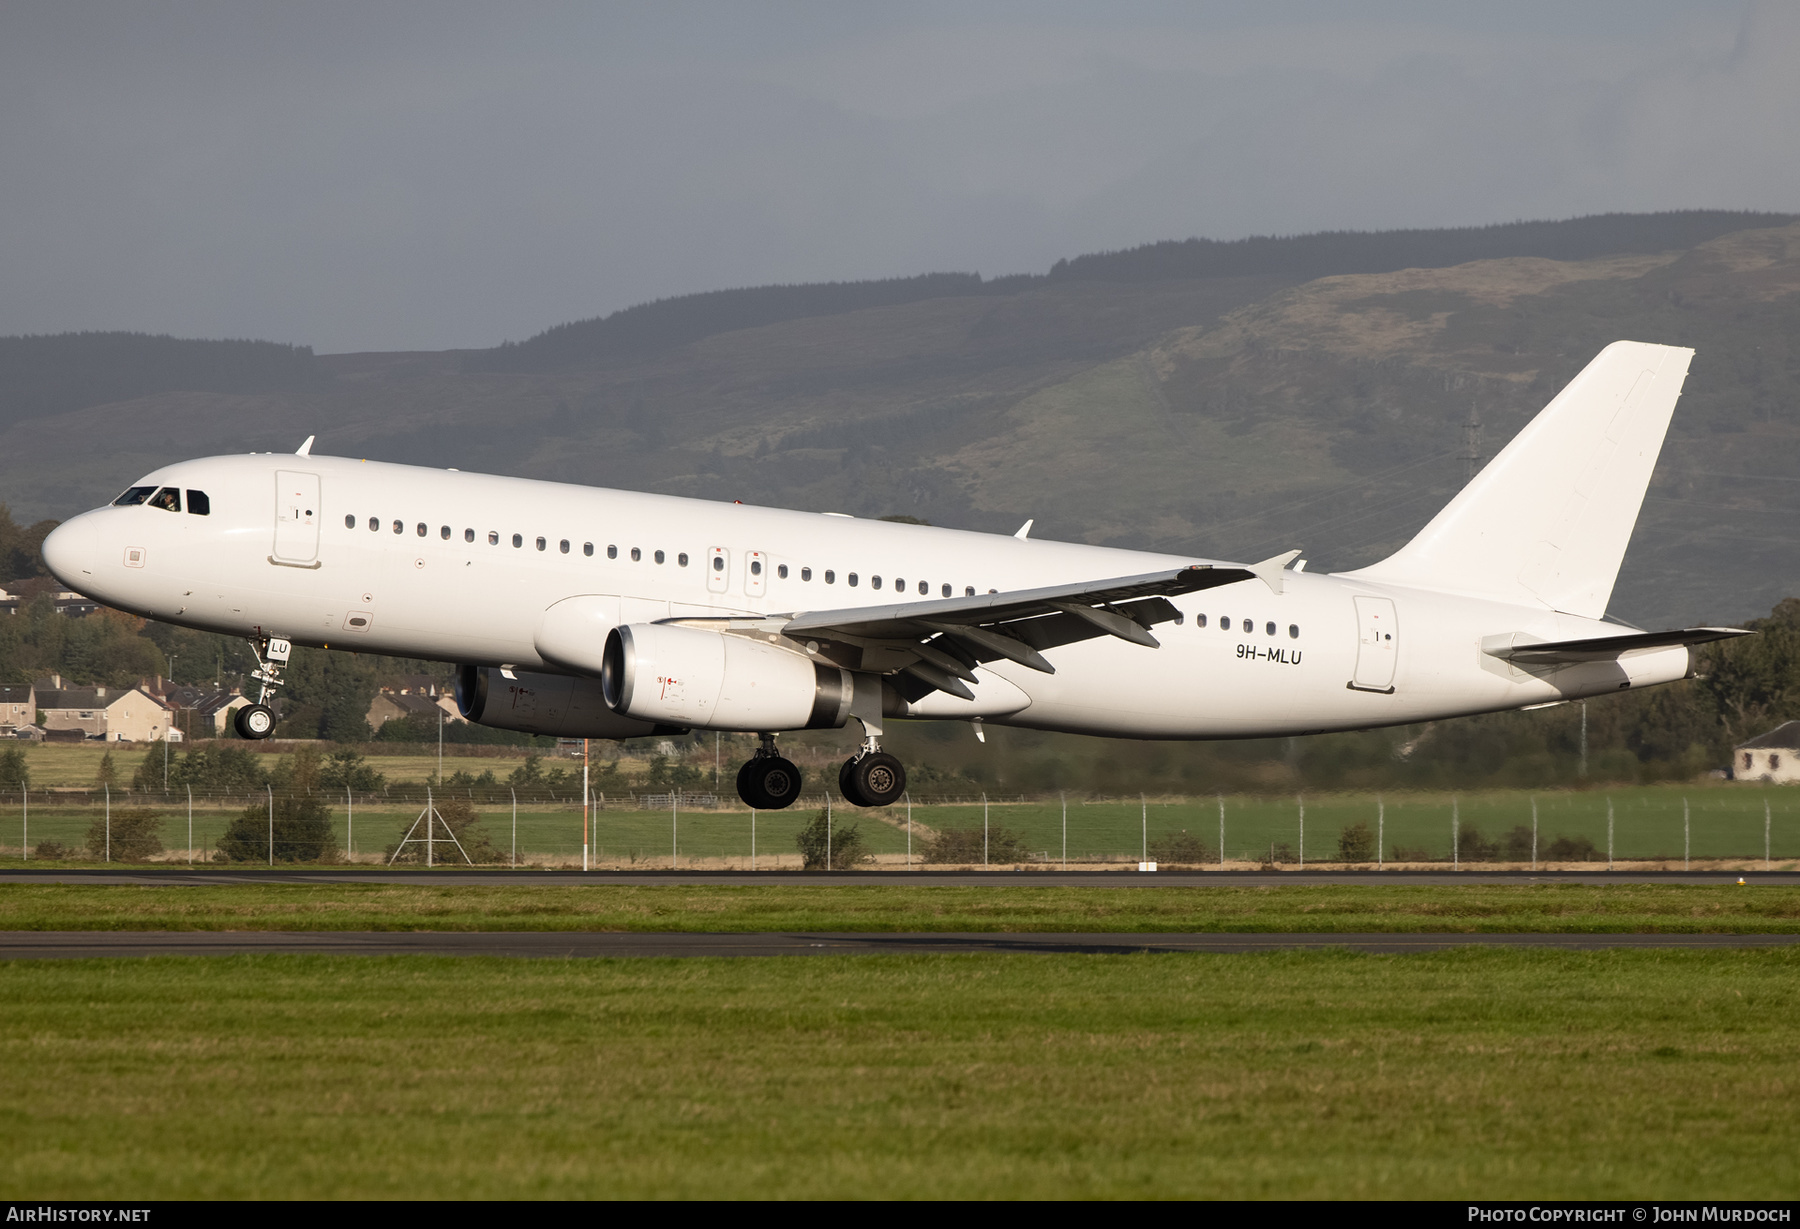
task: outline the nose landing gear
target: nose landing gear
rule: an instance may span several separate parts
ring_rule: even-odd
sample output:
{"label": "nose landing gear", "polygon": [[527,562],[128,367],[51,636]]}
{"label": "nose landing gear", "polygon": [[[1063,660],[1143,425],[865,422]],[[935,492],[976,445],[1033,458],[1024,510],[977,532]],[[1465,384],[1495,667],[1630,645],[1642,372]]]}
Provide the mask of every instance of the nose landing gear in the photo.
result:
{"label": "nose landing gear", "polygon": [[754,756],[740,768],[737,778],[737,788],[740,798],[749,806],[758,810],[779,810],[790,806],[800,795],[803,779],[798,767],[775,751],[773,735],[761,735],[762,744]]}
{"label": "nose landing gear", "polygon": [[232,722],[239,736],[248,740],[266,739],[271,735],[276,724],[276,716],[267,702],[281,683],[281,673],[291,657],[291,643],[282,637],[252,637],[249,642],[259,665],[251,677],[262,683],[257,702],[239,709]]}

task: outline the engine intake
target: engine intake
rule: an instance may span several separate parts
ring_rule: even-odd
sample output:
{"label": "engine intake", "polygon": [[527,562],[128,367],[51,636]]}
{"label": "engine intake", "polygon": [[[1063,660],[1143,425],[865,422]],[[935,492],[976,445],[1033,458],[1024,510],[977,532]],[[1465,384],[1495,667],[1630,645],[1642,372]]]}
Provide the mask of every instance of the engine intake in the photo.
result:
{"label": "engine intake", "polygon": [[631,624],[612,629],[607,639],[601,670],[601,689],[606,703],[617,713],[634,719],[724,730],[758,732],[842,727],[848,718],[854,682],[850,673],[775,643],[703,629],[663,624]]}
{"label": "engine intake", "polygon": [[457,672],[455,693],[459,710],[468,721],[490,727],[556,737],[620,739],[687,732],[679,727],[629,719],[605,704],[600,683],[593,679],[520,671],[510,672],[490,666],[462,665]]}

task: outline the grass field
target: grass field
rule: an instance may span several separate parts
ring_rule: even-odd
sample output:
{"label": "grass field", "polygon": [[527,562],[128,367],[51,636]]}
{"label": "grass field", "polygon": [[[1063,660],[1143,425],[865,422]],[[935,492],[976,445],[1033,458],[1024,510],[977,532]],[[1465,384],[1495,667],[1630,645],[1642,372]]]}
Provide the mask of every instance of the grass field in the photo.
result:
{"label": "grass field", "polygon": [[1800,1025],[1800,952],[1569,952],[1461,951],[1399,958],[1326,952],[1233,956],[986,956],[614,961],[279,957],[18,962],[4,968],[0,1046],[9,1091],[0,1116],[0,1186],[7,1198],[718,1197],[1792,1198]]}
{"label": "grass field", "polygon": [[1800,888],[1641,884],[1573,885],[1342,886],[1098,888],[1010,886],[918,886],[887,883],[867,886],[803,885],[698,886],[597,884],[588,886],[234,885],[150,887],[0,884],[0,930],[477,930],[764,931],[1479,932],[1793,933],[1800,930]]}
{"label": "grass field", "polygon": [[[1792,866],[1800,856],[1800,791],[1726,784],[1583,791],[1494,791],[1468,794],[1322,795],[1304,799],[1305,842],[1301,842],[1301,799],[1225,796],[1226,854],[1234,866],[1262,864],[1278,845],[1316,865],[1336,859],[1339,833],[1357,822],[1381,833],[1385,861],[1451,860],[1453,818],[1465,835],[1473,828],[1490,840],[1531,823],[1535,804],[1544,862],[1556,836],[1587,837],[1603,862],[1610,838],[1617,858],[1681,864],[1683,856],[1761,866],[1766,844],[1773,864]],[[591,856],[599,865],[660,867],[706,863],[747,865],[753,849],[749,810],[649,811],[611,807],[593,812],[590,834]],[[1071,801],[1067,805],[1067,850],[1071,862],[1136,860],[1147,843],[1188,831],[1217,856],[1220,799],[1151,799]],[[517,841],[521,859],[580,864],[582,819],[578,804],[525,803],[517,813]],[[421,809],[418,802],[358,799],[353,812],[339,800],[331,807],[340,845],[367,857],[392,844]],[[1063,803],[1051,799],[989,805],[986,822],[1022,834],[1032,864],[1059,864],[1064,848]],[[811,797],[788,811],[759,813],[754,817],[754,848],[760,866],[798,865],[794,836],[824,802]],[[908,842],[906,807],[867,812],[836,804],[839,822],[857,824],[869,849],[887,865],[904,864]],[[80,847],[101,806],[49,805],[42,795],[29,808],[29,842],[53,839]],[[934,829],[982,827],[985,809],[978,803],[912,807],[914,861]],[[194,843],[204,860],[229,821],[249,800],[201,801],[194,811]],[[114,805],[151,806],[164,814],[163,842],[172,849],[187,847],[186,799],[121,797]],[[16,793],[0,795],[0,856],[17,856],[26,833],[25,809]],[[508,803],[476,806],[496,848],[511,856],[514,819]]]}

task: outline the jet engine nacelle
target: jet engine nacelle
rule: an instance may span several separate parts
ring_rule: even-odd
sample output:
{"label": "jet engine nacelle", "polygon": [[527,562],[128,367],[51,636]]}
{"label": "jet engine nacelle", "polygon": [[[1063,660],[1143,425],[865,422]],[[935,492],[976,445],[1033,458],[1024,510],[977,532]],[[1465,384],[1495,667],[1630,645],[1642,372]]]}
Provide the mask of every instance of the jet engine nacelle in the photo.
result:
{"label": "jet engine nacelle", "polygon": [[758,732],[844,726],[849,714],[854,681],[848,672],[766,640],[677,625],[629,624],[610,631],[600,672],[604,698],[615,712],[635,719],[723,730]]}
{"label": "jet engine nacelle", "polygon": [[457,706],[466,720],[489,727],[557,737],[618,739],[685,732],[679,728],[623,717],[604,702],[600,683],[594,679],[499,669],[486,666],[463,665],[456,673]]}

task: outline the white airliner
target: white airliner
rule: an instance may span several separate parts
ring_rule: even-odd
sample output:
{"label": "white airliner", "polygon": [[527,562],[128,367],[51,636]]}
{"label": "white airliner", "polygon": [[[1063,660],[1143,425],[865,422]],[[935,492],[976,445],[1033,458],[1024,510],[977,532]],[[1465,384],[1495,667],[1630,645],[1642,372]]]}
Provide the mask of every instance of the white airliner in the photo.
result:
{"label": "white airliner", "polygon": [[801,772],[774,749],[777,732],[861,725],[862,749],[840,771],[841,792],[859,806],[893,803],[905,788],[904,766],[879,748],[886,718],[961,719],[1097,735],[1173,739],[1245,738],[1356,729],[1549,704],[1687,677],[1692,644],[1745,633],[1718,627],[1646,633],[1603,617],[1693,351],[1624,341],[1608,346],[1406,546],[1378,565],[1339,574],[1306,573],[1296,551],[1252,565],[1037,540],[946,529],[311,455],[311,438],[295,453],[213,457],[157,468],[108,506],[71,518],[44,541],[45,562],[68,588],[147,618],[248,638],[259,659],[260,702],[239,712],[239,734],[266,738],[276,721],[268,705],[294,644],[457,662],[459,706],[472,722],[549,735],[620,738],[688,728],[759,733],[762,750],[739,771],[739,793],[755,808],[788,806],[801,792]]}

